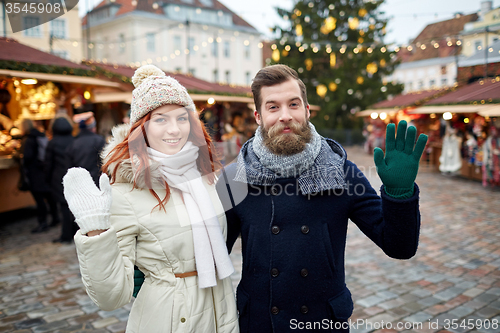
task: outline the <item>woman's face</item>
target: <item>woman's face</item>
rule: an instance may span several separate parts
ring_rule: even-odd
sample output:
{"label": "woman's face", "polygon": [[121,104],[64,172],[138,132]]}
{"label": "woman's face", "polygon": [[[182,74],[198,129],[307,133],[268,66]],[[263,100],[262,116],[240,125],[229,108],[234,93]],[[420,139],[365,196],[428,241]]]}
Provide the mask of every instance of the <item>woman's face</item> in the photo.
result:
{"label": "woman's face", "polygon": [[180,151],[187,141],[190,133],[190,124],[188,116],[188,112],[184,107],[177,105],[164,105],[152,111],[151,118],[147,127],[147,134],[150,147],[162,153],[169,155],[173,155]]}

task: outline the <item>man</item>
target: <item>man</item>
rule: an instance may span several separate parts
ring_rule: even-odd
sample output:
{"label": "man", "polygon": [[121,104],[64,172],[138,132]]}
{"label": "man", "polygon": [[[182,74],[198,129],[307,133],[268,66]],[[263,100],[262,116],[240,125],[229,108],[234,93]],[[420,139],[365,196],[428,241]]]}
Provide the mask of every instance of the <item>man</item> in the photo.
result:
{"label": "man", "polygon": [[237,289],[237,301],[241,332],[285,332],[308,327],[318,331],[348,332],[348,318],[352,315],[353,305],[350,293],[345,284],[344,257],[348,219],[352,221],[391,258],[408,259],[417,252],[420,218],[418,203],[418,188],[414,181],[417,175],[419,160],[428,138],[422,134],[414,148],[416,133],[415,127],[406,128],[406,122],[400,122],[396,139],[394,123],[388,125],[386,155],[377,147],[374,156],[378,173],[383,183],[380,198],[356,165],[348,160],[344,149],[335,141],[319,136],[309,121],[310,115],[305,86],[293,69],[283,65],[273,65],[260,70],[253,81],[252,88],[256,108],[254,115],[259,126],[254,137],[242,146],[237,163],[227,166],[218,183],[217,189],[226,211],[228,226],[227,246],[231,249],[237,237],[241,234],[243,263],[242,278]]}
{"label": "man", "polygon": [[79,125],[80,133],[76,136],[71,145],[67,148],[67,152],[69,161],[69,167],[82,167],[89,171],[95,183],[98,184],[98,180],[101,174],[101,160],[99,155],[105,144],[104,138],[96,133],[96,123],[93,112],[86,112],[84,113],[77,114],[73,117],[73,121]]}

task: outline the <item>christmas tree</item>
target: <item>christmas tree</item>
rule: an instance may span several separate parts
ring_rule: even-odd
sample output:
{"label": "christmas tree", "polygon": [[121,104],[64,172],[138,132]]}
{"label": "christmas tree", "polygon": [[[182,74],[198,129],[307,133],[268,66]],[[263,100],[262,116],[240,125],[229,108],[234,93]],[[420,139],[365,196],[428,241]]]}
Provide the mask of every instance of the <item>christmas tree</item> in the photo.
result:
{"label": "christmas tree", "polygon": [[321,111],[312,113],[311,121],[319,128],[338,129],[355,128],[361,125],[362,120],[355,117],[355,113],[375,103],[386,99],[390,95],[400,94],[403,85],[384,82],[383,78],[392,73],[397,62],[396,52],[383,43],[383,39],[386,33],[387,20],[378,9],[384,0],[305,0],[297,2],[291,10],[277,8],[278,14],[290,25],[273,28],[278,40],[272,46],[272,63],[280,63],[288,65],[298,71],[299,75],[308,88],[308,104],[320,106]]}

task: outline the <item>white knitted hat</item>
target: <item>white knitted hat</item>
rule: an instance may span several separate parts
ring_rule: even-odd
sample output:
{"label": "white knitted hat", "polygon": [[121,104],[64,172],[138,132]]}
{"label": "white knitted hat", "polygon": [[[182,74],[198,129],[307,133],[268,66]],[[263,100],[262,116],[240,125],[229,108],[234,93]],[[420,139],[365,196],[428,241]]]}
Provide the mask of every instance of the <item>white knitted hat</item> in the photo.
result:
{"label": "white knitted hat", "polygon": [[176,79],[166,75],[161,69],[153,65],[145,65],[136,70],[132,79],[135,88],[132,93],[132,97],[130,121],[133,124],[151,111],[161,106],[171,104],[184,106],[190,111],[196,111],[194,104],[185,87],[180,84]]}

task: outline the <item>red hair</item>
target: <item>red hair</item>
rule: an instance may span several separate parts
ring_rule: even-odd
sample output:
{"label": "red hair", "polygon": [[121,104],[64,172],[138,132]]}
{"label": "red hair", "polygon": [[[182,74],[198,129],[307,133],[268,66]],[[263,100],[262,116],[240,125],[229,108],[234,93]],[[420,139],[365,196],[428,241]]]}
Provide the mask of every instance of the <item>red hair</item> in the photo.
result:
{"label": "red hair", "polygon": [[[170,186],[165,182],[166,195],[162,200],[153,189],[151,179],[151,174],[149,166],[149,157],[147,151],[149,145],[146,131],[147,123],[151,118],[151,112],[150,112],[134,123],[124,140],[115,146],[108,155],[109,159],[102,167],[102,171],[111,177],[111,183],[115,182],[118,168],[124,161],[133,157],[138,163],[131,162],[135,170],[134,182],[133,184],[134,188],[139,188],[136,182],[138,176],[144,174],[144,180],[151,194],[157,199],[159,204],[155,207],[165,210],[165,205],[169,199],[170,195]],[[209,184],[213,184],[215,180],[215,172],[221,168],[221,164],[215,153],[215,148],[211,139],[204,125],[197,116],[195,118],[195,112],[188,111],[188,117],[191,129],[188,140],[200,148],[197,163],[198,169],[202,175],[207,175]]]}

